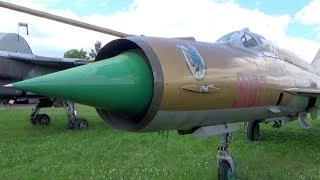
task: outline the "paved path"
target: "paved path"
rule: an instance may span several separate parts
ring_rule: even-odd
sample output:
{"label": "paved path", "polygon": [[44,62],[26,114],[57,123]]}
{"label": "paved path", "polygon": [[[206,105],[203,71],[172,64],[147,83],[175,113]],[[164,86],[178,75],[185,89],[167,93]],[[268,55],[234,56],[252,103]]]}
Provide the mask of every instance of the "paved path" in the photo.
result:
{"label": "paved path", "polygon": [[17,104],[11,105],[5,104],[7,105],[3,105],[1,106],[0,104],[0,110],[3,109],[18,108],[26,108],[24,107],[28,108],[32,108],[35,107],[35,104]]}

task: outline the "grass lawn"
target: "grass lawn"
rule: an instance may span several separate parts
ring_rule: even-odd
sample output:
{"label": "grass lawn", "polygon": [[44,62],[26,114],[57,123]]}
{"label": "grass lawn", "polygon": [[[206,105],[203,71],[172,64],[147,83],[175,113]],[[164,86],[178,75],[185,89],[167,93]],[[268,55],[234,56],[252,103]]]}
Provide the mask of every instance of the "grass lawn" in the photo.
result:
{"label": "grass lawn", "polygon": [[[212,137],[204,139],[200,139],[189,135],[181,136],[174,131],[169,131],[169,137],[152,133],[131,133],[118,131],[106,127],[92,108],[80,106],[79,115],[89,120],[89,129],[85,131],[72,131],[66,130],[66,114],[61,108],[41,110],[48,113],[51,118],[51,125],[46,127],[32,126],[28,119],[30,108],[21,108],[0,110],[0,179],[216,179],[216,156],[219,137]],[[234,139],[230,147],[231,152],[237,164],[238,179],[320,179],[320,121],[314,121],[312,130],[303,130],[296,121],[279,129],[273,129],[268,125],[261,125],[261,141],[252,144],[246,140],[244,131],[240,128],[234,135]]]}

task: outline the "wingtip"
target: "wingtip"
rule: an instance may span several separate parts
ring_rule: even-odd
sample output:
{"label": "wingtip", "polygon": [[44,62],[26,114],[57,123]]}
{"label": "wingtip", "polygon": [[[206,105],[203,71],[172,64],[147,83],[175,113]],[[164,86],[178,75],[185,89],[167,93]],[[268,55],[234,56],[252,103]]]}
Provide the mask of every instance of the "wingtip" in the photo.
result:
{"label": "wingtip", "polygon": [[3,87],[13,87],[13,84],[6,84],[8,85],[4,85]]}

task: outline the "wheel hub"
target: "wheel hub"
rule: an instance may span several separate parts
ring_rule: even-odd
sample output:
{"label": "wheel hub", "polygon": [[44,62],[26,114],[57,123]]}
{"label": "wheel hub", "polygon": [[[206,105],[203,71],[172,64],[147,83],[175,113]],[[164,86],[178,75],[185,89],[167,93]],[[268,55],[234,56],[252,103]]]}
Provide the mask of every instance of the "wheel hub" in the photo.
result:
{"label": "wheel hub", "polygon": [[81,129],[86,127],[87,125],[88,124],[84,121],[81,121],[79,124],[79,126]]}

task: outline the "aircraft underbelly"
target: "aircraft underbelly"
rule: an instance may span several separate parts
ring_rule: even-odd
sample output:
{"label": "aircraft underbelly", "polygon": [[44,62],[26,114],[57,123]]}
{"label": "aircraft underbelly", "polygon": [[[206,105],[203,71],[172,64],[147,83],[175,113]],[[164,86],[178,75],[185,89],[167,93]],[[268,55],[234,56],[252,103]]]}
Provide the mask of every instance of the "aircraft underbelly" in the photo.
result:
{"label": "aircraft underbelly", "polygon": [[262,107],[239,108],[223,109],[212,110],[194,111],[159,111],[152,121],[148,125],[141,130],[144,131],[161,130],[180,129],[190,129],[190,128],[206,126],[231,123],[237,122],[241,122],[251,120],[263,119],[273,117],[280,116],[279,115],[271,113],[268,107]]}

